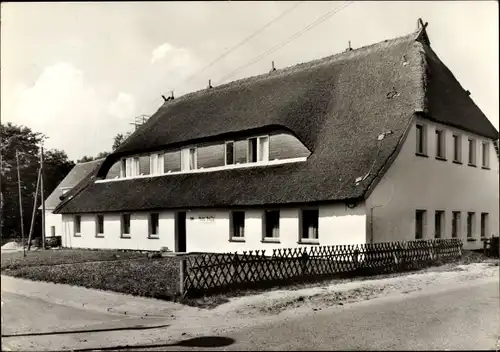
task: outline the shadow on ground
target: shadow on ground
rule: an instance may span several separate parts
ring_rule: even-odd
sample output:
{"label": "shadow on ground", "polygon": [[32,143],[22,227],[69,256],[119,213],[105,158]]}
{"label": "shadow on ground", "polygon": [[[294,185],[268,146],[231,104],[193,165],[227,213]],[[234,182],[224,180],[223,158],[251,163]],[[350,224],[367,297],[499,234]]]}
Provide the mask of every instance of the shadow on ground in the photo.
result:
{"label": "shadow on ground", "polygon": [[131,345],[108,347],[96,349],[79,349],[73,350],[74,352],[93,351],[120,350],[124,350],[128,349],[135,350],[142,348],[151,348],[174,347],[185,347],[202,348],[219,347],[223,347],[231,345],[236,341],[231,338],[219,336],[203,336],[199,337],[192,338],[175,343],[161,344],[135,345]]}
{"label": "shadow on ground", "polygon": [[171,325],[164,325],[144,326],[140,325],[138,326],[129,327],[111,328],[96,329],[78,330],[71,330],[48,332],[25,333],[15,334],[2,334],[1,338],[14,337],[40,336],[54,335],[77,334],[81,333],[104,332],[118,331],[129,330],[142,330],[163,328]]}

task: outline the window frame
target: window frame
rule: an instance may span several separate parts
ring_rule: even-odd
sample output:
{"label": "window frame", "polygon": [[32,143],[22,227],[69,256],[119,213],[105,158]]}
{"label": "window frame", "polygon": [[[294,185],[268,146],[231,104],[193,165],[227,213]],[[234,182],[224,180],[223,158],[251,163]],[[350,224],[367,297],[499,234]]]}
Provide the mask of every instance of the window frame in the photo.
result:
{"label": "window frame", "polygon": [[[224,166],[233,165],[237,164],[236,163],[235,146],[235,141],[233,140],[229,141],[225,141],[224,148]],[[228,160],[228,144],[231,144],[232,148],[232,162],[228,164],[227,162]]]}
{"label": "window frame", "polygon": [[453,138],[452,136],[453,142],[453,162],[458,163],[462,163],[462,152],[461,139],[461,135],[459,134],[453,134]]}
{"label": "window frame", "polygon": [[[159,238],[160,228],[160,213],[158,212],[151,212],[149,213],[148,214],[148,238]],[[152,226],[154,225],[153,217],[156,216],[156,227]],[[154,228],[156,233],[152,233]]]}
{"label": "window frame", "polygon": [[477,155],[476,146],[476,141],[474,138],[470,137],[468,139],[468,165],[471,166],[475,167],[477,163],[476,160],[476,153]]}
{"label": "window frame", "polygon": [[416,123],[416,155],[423,156],[427,156],[427,140],[426,135],[427,129],[425,124],[421,123]]}
{"label": "window frame", "polygon": [[120,164],[120,178],[126,178],[128,176],[126,171],[127,169],[127,163],[126,158],[122,158]]}
{"label": "window frame", "polygon": [[487,142],[482,142],[482,168],[485,169],[489,169],[490,167],[490,150],[489,143]]}
{"label": "window frame", "polygon": [[[247,156],[246,163],[261,163],[268,162],[269,160],[269,142],[270,140],[269,135],[261,135],[257,136],[253,136],[246,139],[247,141]],[[250,157],[251,155],[251,151],[250,142],[251,140],[255,140],[256,145],[255,150],[255,161],[251,161]],[[261,160],[262,147],[261,142],[262,138],[266,140],[266,156],[265,154],[261,161],[260,158]]]}
{"label": "window frame", "polygon": [[467,212],[467,236],[466,234],[467,240],[473,240],[474,238],[475,220],[475,212]]}
{"label": "window frame", "polygon": [[446,137],[445,130],[443,129],[437,129],[436,127],[435,131],[436,139],[436,159],[442,160],[446,160]]}
{"label": "window frame", "polygon": [[[73,218],[73,227],[74,237],[81,237],[81,215],[74,215]],[[78,218],[78,222],[77,220]]]}
{"label": "window frame", "polygon": [[[305,244],[319,244],[320,239],[319,236],[319,219],[320,217],[319,212],[319,208],[300,208],[299,235],[299,239],[298,243]],[[315,237],[309,237],[309,227],[307,227],[307,237],[305,237],[306,223],[305,224],[306,219],[311,219],[311,216],[306,216],[306,214],[314,212],[316,215],[312,225],[316,225],[313,229],[315,228]]]}
{"label": "window frame", "polygon": [[[120,215],[121,230],[121,234],[120,232],[121,238],[130,238],[131,236],[131,214],[129,213],[124,213]],[[128,233],[125,232],[125,217],[127,217],[128,215]]]}
{"label": "window frame", "polygon": [[[244,242],[245,240],[245,230],[246,216],[245,211],[241,210],[233,210],[231,211],[230,212],[230,236],[229,240],[235,242]],[[242,220],[242,225],[237,231],[236,227],[237,223],[235,220],[236,219],[235,215],[237,214],[241,214],[243,219],[239,219],[238,218],[238,222]],[[242,231],[242,236],[241,234]]]}
{"label": "window frame", "polygon": [[[95,237],[104,237],[104,215],[102,214],[96,214],[95,217]],[[102,231],[100,231],[100,219],[102,219]]]}
{"label": "window frame", "polygon": [[[444,237],[444,227],[445,211],[443,210],[436,210],[434,216],[434,222],[435,220],[434,229],[434,238],[436,239],[440,239]],[[438,229],[437,222],[439,222],[439,227]]]}
{"label": "window frame", "polygon": [[488,237],[487,234],[489,231],[489,213],[483,212],[481,214],[481,222],[480,227],[481,225],[480,232],[480,238],[483,239],[487,238]]}
{"label": "window frame", "polygon": [[461,211],[452,211],[452,221],[451,234],[451,238],[460,238],[461,230]]}
{"label": "window frame", "polygon": [[[280,243],[280,225],[281,213],[279,209],[267,209],[263,211],[263,219],[262,242],[273,242]],[[278,216],[273,220],[277,220],[277,227],[272,228],[270,233],[267,231],[271,228],[268,227],[270,219],[274,219],[271,216]],[[277,232],[277,236],[273,235]]]}
{"label": "window frame", "polygon": [[[427,210],[423,209],[416,209],[415,212],[415,240],[425,240],[426,236],[427,214]],[[418,234],[418,218],[417,214],[422,214],[421,220],[421,234],[419,238]]]}

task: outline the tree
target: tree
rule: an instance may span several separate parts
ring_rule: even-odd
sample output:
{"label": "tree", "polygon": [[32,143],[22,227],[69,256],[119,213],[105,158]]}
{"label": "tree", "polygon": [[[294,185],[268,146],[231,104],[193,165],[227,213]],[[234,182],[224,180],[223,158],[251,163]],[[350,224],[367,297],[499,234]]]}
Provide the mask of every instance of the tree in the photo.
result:
{"label": "tree", "polygon": [[[20,223],[18,189],[16,149],[19,153],[19,169],[21,180],[21,187],[22,203],[25,232],[26,236],[29,230],[38,174],[40,146],[44,138],[42,134],[34,131],[24,126],[17,126],[11,123],[0,124],[1,146],[2,159],[0,167],[1,171],[1,190],[3,203],[1,211],[2,215],[2,237],[20,237]],[[46,150],[44,154],[44,195],[46,199],[72,168],[75,164],[68,160],[67,156],[63,151],[55,150]],[[37,210],[36,225],[38,229],[41,221],[41,212]]]}
{"label": "tree", "polygon": [[117,149],[131,134],[130,131],[129,133],[123,134],[120,133],[115,136],[114,138],[114,142],[112,146],[112,149],[113,151]]}
{"label": "tree", "polygon": [[93,157],[85,156],[83,157],[82,158],[77,160],[77,163],[82,163],[90,161],[93,161],[94,159]]}

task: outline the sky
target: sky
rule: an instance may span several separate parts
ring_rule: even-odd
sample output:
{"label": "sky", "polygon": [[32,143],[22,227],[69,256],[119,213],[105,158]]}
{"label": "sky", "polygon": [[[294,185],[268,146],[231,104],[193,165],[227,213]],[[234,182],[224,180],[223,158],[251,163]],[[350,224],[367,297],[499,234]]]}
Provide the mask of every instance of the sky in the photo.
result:
{"label": "sky", "polygon": [[[341,2],[337,1],[221,2],[157,2],[1,3],[1,120],[29,127],[48,136],[45,147],[64,150],[72,160],[110,150],[116,134],[132,131],[134,118],[143,114],[152,115],[163,103],[162,95],[168,96],[172,90],[177,97],[186,93],[206,88],[210,78],[212,85],[268,72],[273,60],[277,69],[346,51],[349,40],[353,49],[417,31],[417,18],[429,23],[427,29],[432,48],[452,72],[497,129],[499,125],[499,17],[497,1],[407,1]],[[299,36],[292,36],[334,9],[347,6]],[[291,37],[288,43],[251,65],[245,65]],[[205,70],[208,65],[249,36],[249,40]],[[222,80],[237,69],[226,81]],[[269,21],[280,18],[269,25]]]}

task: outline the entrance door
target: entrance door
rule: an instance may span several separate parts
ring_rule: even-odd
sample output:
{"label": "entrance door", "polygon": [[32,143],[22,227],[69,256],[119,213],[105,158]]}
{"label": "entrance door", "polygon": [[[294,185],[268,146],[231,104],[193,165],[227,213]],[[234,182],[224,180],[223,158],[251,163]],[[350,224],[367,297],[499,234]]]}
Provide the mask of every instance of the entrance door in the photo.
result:
{"label": "entrance door", "polygon": [[176,215],[176,246],[175,251],[178,252],[186,252],[186,212],[177,212]]}

